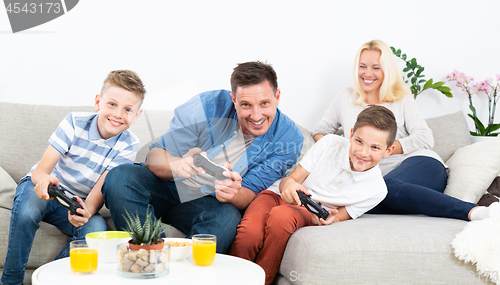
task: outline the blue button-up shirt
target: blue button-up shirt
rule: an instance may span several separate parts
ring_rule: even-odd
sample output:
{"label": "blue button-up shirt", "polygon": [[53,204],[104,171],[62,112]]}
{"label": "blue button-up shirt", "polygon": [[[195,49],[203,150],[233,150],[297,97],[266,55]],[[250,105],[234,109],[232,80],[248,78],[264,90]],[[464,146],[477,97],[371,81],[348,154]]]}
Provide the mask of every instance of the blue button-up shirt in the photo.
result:
{"label": "blue button-up shirt", "polygon": [[[237,135],[238,129],[238,119],[236,110],[230,96],[230,91],[224,90],[216,90],[201,93],[175,109],[174,116],[166,133],[150,146],[150,149],[157,148],[163,148],[171,154],[180,157],[194,147],[198,147],[207,153],[208,158],[212,158],[226,148]],[[303,135],[293,121],[285,115],[277,108],[276,115],[272,124],[266,134],[256,137],[252,144],[247,148],[246,153],[231,169],[242,176],[242,186],[248,188],[256,194],[266,189],[277,180],[284,176],[286,170],[295,164],[300,154],[303,142]],[[207,187],[213,189],[213,185],[203,185]]]}

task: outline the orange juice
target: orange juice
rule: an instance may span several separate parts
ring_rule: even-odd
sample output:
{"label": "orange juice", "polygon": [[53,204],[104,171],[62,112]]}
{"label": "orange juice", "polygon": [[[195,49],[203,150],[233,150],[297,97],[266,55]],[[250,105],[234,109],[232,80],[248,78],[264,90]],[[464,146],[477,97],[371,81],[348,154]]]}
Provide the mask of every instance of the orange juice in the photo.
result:
{"label": "orange juice", "polygon": [[93,272],[97,269],[98,255],[96,249],[86,248],[76,248],[70,250],[70,262],[72,271],[78,273],[89,273]]}
{"label": "orange juice", "polygon": [[205,266],[211,265],[214,261],[216,252],[216,242],[212,241],[196,241],[192,243],[193,256],[193,260],[196,265]]}

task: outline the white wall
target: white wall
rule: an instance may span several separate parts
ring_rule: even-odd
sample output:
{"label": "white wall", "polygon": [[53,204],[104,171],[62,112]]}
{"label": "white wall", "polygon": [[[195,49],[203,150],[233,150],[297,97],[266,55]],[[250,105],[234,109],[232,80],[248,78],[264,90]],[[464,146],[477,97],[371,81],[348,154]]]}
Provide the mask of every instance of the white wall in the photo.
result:
{"label": "white wall", "polygon": [[[12,34],[6,12],[0,12],[0,101],[60,105],[91,105],[107,73],[115,69],[132,69],[139,73],[148,91],[144,107],[172,109],[198,92],[229,87],[229,78],[233,67],[238,63],[253,60],[266,60],[276,68],[282,93],[280,108],[299,124],[312,130],[331,100],[341,89],[350,85],[354,55],[360,45],[369,40],[378,38],[414,57],[426,68],[424,75],[435,80],[445,80],[445,75],[455,68],[481,80],[499,74],[500,21],[498,17],[500,2],[495,0],[472,1],[369,1],[365,0],[349,1],[318,0],[306,1],[289,0],[285,1],[243,1],[195,0],[191,1],[131,0],[83,0],[66,15],[30,30]],[[432,117],[461,110],[468,111],[466,98],[459,89],[454,87],[455,98],[449,99],[437,92],[429,91],[419,96],[417,100],[425,117]]]}

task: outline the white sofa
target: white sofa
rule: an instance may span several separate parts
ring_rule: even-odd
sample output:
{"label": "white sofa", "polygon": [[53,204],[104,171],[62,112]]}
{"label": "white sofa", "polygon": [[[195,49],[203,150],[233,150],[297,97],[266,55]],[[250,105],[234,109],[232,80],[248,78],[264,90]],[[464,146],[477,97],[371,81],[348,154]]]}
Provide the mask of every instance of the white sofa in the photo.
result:
{"label": "white sofa", "polygon": [[[419,215],[367,215],[357,219],[323,227],[309,227],[298,230],[291,238],[287,246],[276,283],[281,284],[479,284],[487,284],[483,277],[479,279],[474,267],[455,258],[450,244],[455,235],[460,232],[467,222],[449,219],[428,217]],[[7,250],[10,210],[15,185],[41,157],[48,144],[47,140],[65,115],[71,111],[93,111],[93,107],[62,107],[7,103],[0,101],[0,274],[2,270]],[[470,143],[464,116],[460,112],[439,118],[427,120],[436,135],[436,150],[446,161],[457,149]],[[36,235],[28,263],[25,284],[29,284],[31,273],[38,267],[52,260],[65,245],[68,238],[53,226],[42,222]],[[146,111],[130,129],[141,139],[142,147],[135,161],[144,161],[148,145],[165,132],[173,115],[172,111]],[[302,129],[306,138],[303,154],[313,143],[310,132]],[[110,229],[114,229],[108,210],[104,209],[99,212],[106,218]],[[170,227],[167,236],[184,236],[180,231]]]}

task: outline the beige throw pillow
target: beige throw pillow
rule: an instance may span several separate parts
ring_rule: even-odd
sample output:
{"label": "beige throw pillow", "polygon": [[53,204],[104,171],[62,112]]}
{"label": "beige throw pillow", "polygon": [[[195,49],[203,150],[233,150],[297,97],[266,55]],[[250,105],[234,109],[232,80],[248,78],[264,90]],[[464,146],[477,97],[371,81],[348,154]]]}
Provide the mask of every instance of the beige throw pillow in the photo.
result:
{"label": "beige throw pillow", "polygon": [[6,208],[7,209],[11,209],[13,204],[13,201],[17,185],[13,179],[10,176],[4,169],[0,167],[0,207]]}
{"label": "beige throw pillow", "polygon": [[497,176],[500,170],[500,137],[487,141],[480,142],[460,148],[452,156],[446,163],[449,167],[448,183],[444,193],[459,199],[473,203],[477,203]]}
{"label": "beige throw pillow", "polygon": [[434,139],[434,145],[433,150],[446,162],[453,154],[456,150],[471,143],[470,134],[466,120],[462,111],[458,111],[458,112],[433,118],[426,119],[426,122],[433,133]]}

